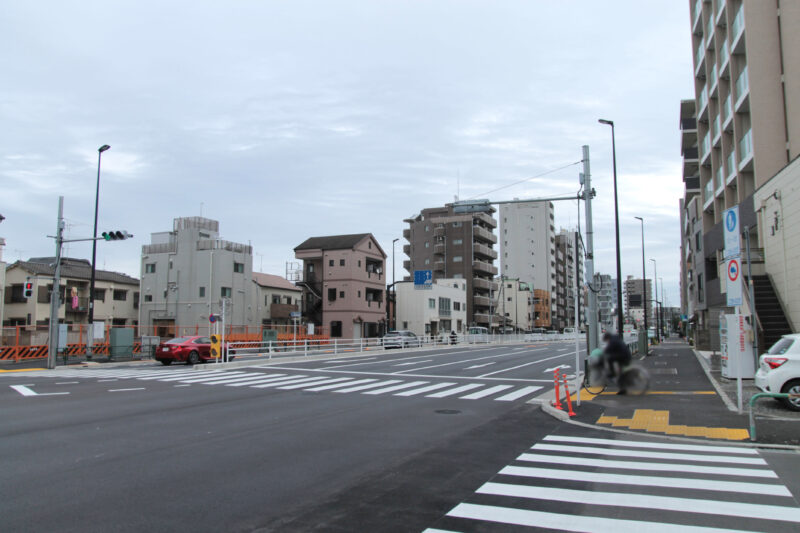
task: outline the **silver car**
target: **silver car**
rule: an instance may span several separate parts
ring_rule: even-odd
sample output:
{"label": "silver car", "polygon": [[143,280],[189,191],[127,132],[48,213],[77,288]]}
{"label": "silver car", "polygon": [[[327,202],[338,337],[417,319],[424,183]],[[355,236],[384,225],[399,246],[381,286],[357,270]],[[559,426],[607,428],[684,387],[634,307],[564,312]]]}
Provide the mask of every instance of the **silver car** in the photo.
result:
{"label": "silver car", "polygon": [[421,340],[413,332],[405,330],[400,330],[398,331],[391,331],[383,337],[383,345],[384,349],[395,348],[418,347],[421,346]]}

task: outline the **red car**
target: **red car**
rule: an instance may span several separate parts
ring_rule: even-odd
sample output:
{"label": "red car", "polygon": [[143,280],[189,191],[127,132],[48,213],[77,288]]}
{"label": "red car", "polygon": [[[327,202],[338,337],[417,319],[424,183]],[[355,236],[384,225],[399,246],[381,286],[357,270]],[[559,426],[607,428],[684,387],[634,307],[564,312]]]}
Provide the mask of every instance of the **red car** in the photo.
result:
{"label": "red car", "polygon": [[[159,344],[156,350],[155,359],[159,361],[164,365],[169,365],[174,361],[184,362],[190,365],[194,365],[202,362],[213,361],[217,360],[210,353],[210,338],[206,336],[186,336],[174,338]],[[229,354],[229,360],[234,359]]]}

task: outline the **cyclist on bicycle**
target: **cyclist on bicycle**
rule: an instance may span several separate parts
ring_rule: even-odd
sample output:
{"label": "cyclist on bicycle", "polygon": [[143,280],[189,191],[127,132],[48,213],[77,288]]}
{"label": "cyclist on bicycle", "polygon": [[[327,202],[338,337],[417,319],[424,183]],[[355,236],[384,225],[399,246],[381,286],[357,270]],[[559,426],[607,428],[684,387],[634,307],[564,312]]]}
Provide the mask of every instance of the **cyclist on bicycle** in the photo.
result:
{"label": "cyclist on bicycle", "polygon": [[[624,368],[631,363],[632,357],[630,350],[624,341],[621,336],[606,332],[603,336],[606,345],[603,351],[603,362],[607,375],[618,382]],[[620,384],[620,389],[617,394],[626,394],[626,390]]]}

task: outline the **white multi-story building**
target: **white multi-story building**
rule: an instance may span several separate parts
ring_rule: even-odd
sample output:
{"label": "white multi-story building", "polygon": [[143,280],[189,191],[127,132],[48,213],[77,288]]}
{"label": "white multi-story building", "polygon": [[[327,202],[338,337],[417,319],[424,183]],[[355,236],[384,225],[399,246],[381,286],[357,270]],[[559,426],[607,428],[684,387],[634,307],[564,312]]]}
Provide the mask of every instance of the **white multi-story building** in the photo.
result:
{"label": "white multi-story building", "polygon": [[527,284],[532,289],[549,291],[551,307],[550,316],[557,316],[555,228],[554,223],[554,207],[551,201],[535,201],[508,204],[501,204],[499,213],[501,254],[501,273],[504,278],[517,279]]}
{"label": "white multi-story building", "polygon": [[534,326],[534,295],[530,287],[526,282],[515,279],[499,278],[500,288],[496,294],[496,314],[505,317],[505,321],[499,319],[498,324],[505,324],[505,328],[513,328],[514,332],[523,332],[530,331]]}
{"label": "white multi-story building", "polygon": [[275,275],[253,272],[253,282],[256,287],[252,294],[253,296],[252,308],[256,310],[260,325],[269,326],[278,326],[293,325],[292,313],[299,313],[302,300],[302,289],[291,282],[279,276]]}
{"label": "white multi-story building", "polygon": [[397,298],[397,330],[410,330],[418,336],[448,334],[453,331],[460,334],[465,333],[468,326],[467,317],[467,303],[469,296],[466,279],[461,278],[436,279],[429,289],[424,290],[415,287],[413,281],[396,282]]}
{"label": "white multi-story building", "polygon": [[252,306],[254,288],[252,273],[252,246],[219,239],[219,222],[201,217],[174,218],[173,231],[152,233],[151,244],[142,246],[140,323],[148,333],[163,336],[188,334],[209,327],[209,315],[222,313],[222,301],[225,300],[226,324],[234,326],[252,326],[260,323]]}

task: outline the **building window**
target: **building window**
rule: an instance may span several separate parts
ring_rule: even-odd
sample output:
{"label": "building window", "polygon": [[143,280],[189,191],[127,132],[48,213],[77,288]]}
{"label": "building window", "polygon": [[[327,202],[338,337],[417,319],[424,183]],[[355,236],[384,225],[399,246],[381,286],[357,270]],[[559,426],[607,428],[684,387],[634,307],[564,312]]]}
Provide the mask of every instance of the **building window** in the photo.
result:
{"label": "building window", "polygon": [[279,304],[280,302],[280,296],[278,295],[272,295],[272,303],[275,304]]}
{"label": "building window", "polygon": [[406,330],[408,329],[408,323],[407,321],[403,321],[402,323],[403,325],[403,329]]}
{"label": "building window", "polygon": [[171,271],[173,268],[173,262],[171,258],[168,263],[168,267]]}
{"label": "building window", "polygon": [[329,267],[333,267],[334,265],[334,261],[335,260],[331,259],[329,261]]}
{"label": "building window", "polygon": [[430,260],[431,259],[427,258],[424,261],[425,266],[430,264]]}
{"label": "building window", "polygon": [[339,266],[345,266],[345,259],[340,259],[339,264]]}
{"label": "building window", "polygon": [[464,261],[462,256],[454,256],[453,258],[453,262],[456,263]]}
{"label": "building window", "polygon": [[361,292],[360,289],[357,293],[357,296],[360,300],[361,296]]}
{"label": "building window", "polygon": [[125,290],[114,290],[113,293],[113,300],[118,301],[126,301],[127,297],[127,291]]}
{"label": "building window", "polygon": [[426,233],[427,232],[429,231],[429,226],[427,225],[426,224],[424,228]]}
{"label": "building window", "polygon": [[155,273],[156,271],[156,264],[154,263],[149,263],[145,265],[145,273]]}
{"label": "building window", "polygon": [[361,260],[358,260],[358,266],[360,269],[361,265]]}
{"label": "building window", "polygon": [[199,287],[199,296],[200,298],[204,298],[205,296],[205,287]]}
{"label": "building window", "polygon": [[328,301],[335,301],[336,299],[336,289],[334,288],[329,288],[328,291]]}
{"label": "building window", "polygon": [[425,242],[425,248],[429,248],[430,244],[429,242]]}
{"label": "building window", "polygon": [[235,262],[234,263],[233,269],[235,273],[244,273],[245,269],[244,268],[244,264]]}
{"label": "building window", "polygon": [[452,244],[455,245],[462,245],[463,243],[463,239],[454,239]]}
{"label": "building window", "polygon": [[330,324],[330,333],[331,337],[341,337],[342,335],[342,322],[340,321],[332,321]]}
{"label": "building window", "polygon": [[144,302],[151,302],[153,301],[152,296],[153,295],[147,294],[145,295],[144,296]]}
{"label": "building window", "polygon": [[453,310],[456,311],[460,311],[460,302],[453,302]]}
{"label": "building window", "polygon": [[345,292],[344,291],[340,291],[339,293],[339,297],[342,298],[346,297],[345,296]]}
{"label": "building window", "polygon": [[453,227],[461,227],[462,223],[460,222],[453,222]]}
{"label": "building window", "polygon": [[[106,290],[104,289],[95,289],[94,296],[94,301],[99,301],[104,302],[105,300],[105,296]],[[49,301],[49,297],[48,300],[46,301]]]}
{"label": "building window", "polygon": [[428,301],[428,305],[430,309],[435,309],[436,307],[436,302],[434,298],[429,298]]}
{"label": "building window", "polygon": [[229,298],[232,297],[232,288],[228,287],[221,287],[221,297],[225,298]]}

